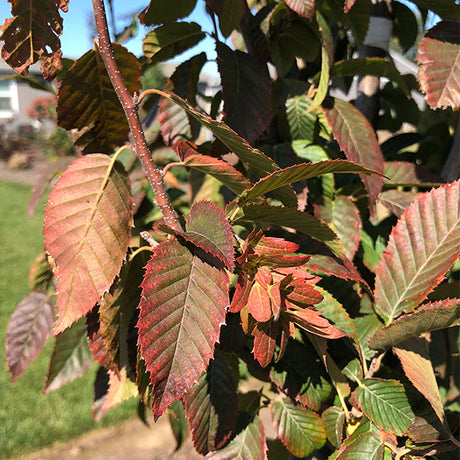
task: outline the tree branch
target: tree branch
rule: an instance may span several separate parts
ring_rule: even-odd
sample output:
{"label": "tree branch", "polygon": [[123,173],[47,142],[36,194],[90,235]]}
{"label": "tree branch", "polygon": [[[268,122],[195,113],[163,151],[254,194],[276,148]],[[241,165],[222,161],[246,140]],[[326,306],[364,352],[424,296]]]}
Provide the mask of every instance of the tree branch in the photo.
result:
{"label": "tree branch", "polygon": [[109,35],[107,23],[107,19],[103,0],[92,0],[97,32],[99,52],[102,58],[115,91],[122,106],[126,116],[133,139],[134,145],[134,150],[144,169],[155,194],[155,200],[162,213],[167,225],[178,231],[182,231],[177,214],[174,210],[167,194],[161,173],[152,160],[139,118],[136,97],[132,97],[128,90],[122,77],[115,59]]}

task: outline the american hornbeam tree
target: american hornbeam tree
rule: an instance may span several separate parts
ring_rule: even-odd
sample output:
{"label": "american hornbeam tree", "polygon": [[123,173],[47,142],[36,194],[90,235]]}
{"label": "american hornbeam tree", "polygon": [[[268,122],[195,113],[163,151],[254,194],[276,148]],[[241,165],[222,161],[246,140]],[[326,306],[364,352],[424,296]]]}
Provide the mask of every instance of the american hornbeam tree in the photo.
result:
{"label": "american hornbeam tree", "polygon": [[[137,58],[118,43],[136,28],[132,24],[111,43],[103,0],[92,0],[97,36],[94,47],[74,62],[62,57],[59,37],[69,0],[10,0],[12,17],[4,21],[2,57],[25,81],[39,85],[27,75],[30,64],[41,60],[44,78],[57,81],[57,124],[70,131],[81,154],[61,175],[50,193],[44,214],[44,249],[30,270],[31,292],[18,306],[8,325],[7,360],[12,379],[18,379],[51,335],[55,343],[44,390],[45,394],[84,373],[95,359],[99,363],[92,411],[96,419],[127,398],[138,396],[140,417],[152,410],[155,419],[167,413],[179,447],[190,432],[196,451],[209,459],[386,459],[457,458],[459,443],[459,324],[460,182],[457,171],[449,170],[450,183],[441,176],[446,161],[458,166],[458,109],[460,105],[460,6],[452,0],[413,0],[412,4],[376,1],[390,7],[387,17],[372,16],[368,0],[151,0],[136,19],[150,28],[143,41],[143,57]],[[211,97],[202,92],[201,71],[209,58],[204,50],[178,65],[162,90],[141,88],[141,77],[153,67],[197,46],[206,36],[214,40],[222,89]],[[354,76],[378,76],[378,111],[374,107],[372,124],[353,104],[338,95],[348,93]],[[418,76],[400,74],[386,51],[388,41],[403,53],[417,45]],[[186,19],[195,8],[205,8],[214,26],[210,31]],[[55,166],[45,173],[33,191],[32,208],[57,170]],[[260,413],[270,412],[275,438],[266,436]],[[426,109],[415,104],[417,90],[426,94]],[[382,44],[380,56],[357,51]],[[435,26],[425,31],[425,20],[436,17]],[[392,36],[388,36],[388,21],[393,23]]]}

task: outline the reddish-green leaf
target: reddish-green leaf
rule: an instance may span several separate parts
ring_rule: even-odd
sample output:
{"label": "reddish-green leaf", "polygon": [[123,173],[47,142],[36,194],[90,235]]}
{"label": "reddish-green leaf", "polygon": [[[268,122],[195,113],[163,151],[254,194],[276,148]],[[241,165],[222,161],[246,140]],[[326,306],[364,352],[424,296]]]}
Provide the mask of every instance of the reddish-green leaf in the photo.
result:
{"label": "reddish-green leaf", "polygon": [[336,300],[329,292],[317,286],[316,289],[321,293],[323,298],[322,301],[315,305],[315,309],[319,311],[327,319],[333,323],[335,327],[349,336],[358,342],[359,335],[354,323],[354,320],[350,317],[348,313],[341,303]]}
{"label": "reddish-green leaf", "polygon": [[322,273],[335,276],[344,279],[349,279],[363,283],[365,283],[351,262],[335,257],[315,254],[310,257],[307,266],[308,270],[314,273]]}
{"label": "reddish-green leaf", "polygon": [[342,241],[344,246],[345,254],[349,260],[352,260],[358,248],[360,240],[360,234],[362,225],[359,211],[350,197],[339,195],[332,200],[326,197],[323,198],[323,203],[319,205],[315,205],[315,215],[322,220],[331,225],[331,227],[337,234]]}
{"label": "reddish-green leaf", "polygon": [[224,121],[242,137],[251,143],[260,136],[270,122],[271,116],[271,107],[270,98],[271,90],[270,79],[266,65],[255,57],[237,50],[232,50],[222,42],[217,43],[218,66],[222,81],[222,90],[225,116]]}
{"label": "reddish-green leaf", "polygon": [[86,322],[84,317],[67,329],[57,335],[48,370],[45,386],[43,391],[45,394],[56,389],[82,375],[87,371],[93,362],[93,357],[88,346]]}
{"label": "reddish-green leaf", "polygon": [[93,404],[93,419],[99,421],[104,417],[109,410],[119,405],[123,402],[138,395],[137,387],[135,383],[130,380],[126,375],[126,368],[123,368],[119,374],[112,371],[108,371],[109,377],[108,388],[106,393],[98,404]]}
{"label": "reddish-green leaf", "polygon": [[283,399],[278,401],[273,402],[271,410],[273,423],[276,431],[279,438],[291,453],[298,457],[304,457],[308,455],[315,449],[322,447],[326,440],[326,433],[320,417],[316,413],[301,406],[297,406],[287,399]]}
{"label": "reddish-green leaf", "polygon": [[[263,177],[279,169],[278,165],[261,151],[250,146],[244,139],[240,137],[230,128],[225,123],[213,120],[205,116],[185,101],[173,93],[162,95],[179,106],[208,129],[234,153],[238,156],[241,161],[258,177]],[[289,186],[275,192],[281,201],[288,206],[297,206],[297,198]]]}
{"label": "reddish-green leaf", "polygon": [[268,224],[285,226],[299,231],[314,238],[324,242],[334,253],[340,255],[343,251],[342,245],[333,231],[322,221],[306,213],[290,208],[286,208],[274,206],[256,205],[246,205],[241,208],[233,221],[263,222]]}
{"label": "reddish-green leaf", "polygon": [[399,435],[404,435],[415,418],[415,417],[407,397],[404,386],[400,383],[394,380],[372,379],[363,379],[360,383],[354,394],[360,408],[369,419],[381,430]]}
{"label": "reddish-green leaf", "polygon": [[382,204],[386,208],[398,217],[400,217],[403,213],[415,199],[421,196],[422,194],[418,192],[394,190],[388,190],[384,191],[380,194],[378,198],[378,202]]}
{"label": "reddish-green leaf", "polygon": [[377,312],[389,323],[400,314],[405,311],[409,312],[418,306],[428,293],[442,281],[444,275],[458,257],[460,253],[460,180],[429,192],[414,201],[401,217],[392,231],[387,248],[384,253],[377,269],[375,295],[376,302],[375,307]]}
{"label": "reddish-green leaf", "polygon": [[214,352],[214,346],[219,337],[219,329],[225,318],[225,309],[228,305],[228,277],[223,268],[211,265],[199,257],[194,250],[181,245],[174,237],[162,243],[157,247],[147,266],[146,274],[142,286],[142,296],[138,326],[141,351],[154,386],[154,414],[158,418],[171,402],[182,397],[206,368]]}
{"label": "reddish-green leaf", "polygon": [[345,447],[341,449],[339,455],[334,460],[382,460],[384,453],[384,441],[377,433],[369,432],[365,432],[358,437],[352,442],[345,445]]}
{"label": "reddish-green leaf", "polygon": [[460,325],[460,299],[447,299],[445,300],[426,304],[411,314],[403,315],[396,320],[376,332],[369,340],[369,346],[375,350],[384,351],[396,345],[400,342],[421,334],[435,330]]}
{"label": "reddish-green leaf", "polygon": [[[335,98],[333,108],[324,108],[324,112],[327,120],[332,130],[334,137],[349,160],[357,163],[369,169],[382,173],[384,164],[382,154],[374,131],[364,116],[353,106],[349,103],[340,99]],[[374,175],[370,177],[361,176],[369,196],[371,208],[382,188],[383,181],[382,177],[378,175]]]}
{"label": "reddish-green leaf", "polygon": [[8,324],[6,347],[6,359],[13,383],[20,376],[40,352],[50,334],[54,321],[55,312],[53,303],[45,291],[33,291],[19,303]]}
{"label": "reddish-green leaf", "polygon": [[315,11],[315,0],[286,0],[286,4],[294,11],[301,16],[305,18],[309,19],[313,18]]}
{"label": "reddish-green leaf", "polygon": [[234,258],[233,233],[224,213],[220,208],[211,202],[207,201],[200,201],[192,206],[186,222],[186,232],[180,234],[185,239],[221,260],[231,271],[234,267]]}
{"label": "reddish-green leaf", "polygon": [[189,155],[184,161],[184,166],[191,167],[214,177],[227,187],[234,193],[238,195],[247,189],[251,187],[251,182],[241,173],[226,162],[209,156],[196,154],[198,155]]}
{"label": "reddish-green leaf", "polygon": [[76,320],[90,311],[106,290],[108,290],[119,271],[127,249],[131,233],[133,200],[131,195],[128,178],[122,164],[105,155],[94,154],[80,158],[66,170],[51,193],[44,214],[45,220],[44,229],[45,247],[56,262],[58,319],[54,333],[61,332]]}
{"label": "reddish-green leaf", "polygon": [[[160,101],[158,109],[158,119],[162,136],[165,143],[171,147],[176,148],[179,142],[192,139],[193,137],[192,128],[188,114],[170,100],[163,97]],[[172,83],[170,80],[166,83],[165,90],[169,91],[173,89]]]}
{"label": "reddish-green leaf", "polygon": [[189,437],[190,433],[188,422],[185,411],[184,405],[181,400],[176,400],[168,407],[167,412],[170,424],[174,437],[176,441],[176,451],[182,446],[185,440]]}
{"label": "reddish-green leaf", "polygon": [[41,59],[42,63],[42,69],[45,79],[54,80],[57,70],[62,68],[61,60],[60,41],[59,37],[62,33],[62,27],[63,21],[59,13],[59,9],[67,13],[69,0],[47,0],[37,1],[9,0],[12,5],[12,18],[7,18],[2,27],[2,34],[0,38],[3,42],[1,56],[15,71],[23,75],[27,75],[29,66]]}
{"label": "reddish-green leaf", "polygon": [[263,178],[248,190],[242,193],[238,202],[240,205],[251,201],[255,198],[261,195],[298,181],[330,173],[357,173],[369,175],[372,174],[380,174],[374,171],[347,160],[327,160],[314,163],[305,163],[299,164],[283,169],[276,171],[269,175]]}
{"label": "reddish-green leaf", "polygon": [[[128,138],[129,128],[123,111],[98,50],[92,49],[79,58],[65,75],[60,85],[58,94],[57,119],[59,126],[69,130],[73,129],[78,130],[76,143],[82,147],[85,153],[112,153],[114,148],[123,145]],[[136,57],[120,45],[113,44],[114,52],[122,76],[130,93],[139,92],[141,87],[140,78],[140,68]]]}
{"label": "reddish-green leaf", "polygon": [[219,352],[210,362],[207,370],[191,388],[184,398],[186,413],[191,429],[192,437],[195,448],[200,454],[204,455],[211,451],[221,448],[230,437],[237,421],[238,411],[238,402],[236,389],[231,372],[224,358]]}
{"label": "reddish-green leaf", "polygon": [[436,377],[431,363],[426,339],[414,337],[398,344],[393,350],[401,362],[405,374],[412,383],[419,391],[430,403],[442,423],[444,420],[444,412],[443,405],[436,380]]}
{"label": "reddish-green leaf", "polygon": [[438,184],[442,181],[440,177],[414,163],[399,161],[384,162],[384,175],[388,177],[383,179],[386,185],[410,185],[431,183],[432,184]]}
{"label": "reddish-green leaf", "polygon": [[143,41],[143,53],[150,59],[152,64],[160,62],[166,61],[194,46],[198,43],[205,37],[205,33],[202,31],[200,26],[194,22],[175,22],[163,25],[147,33]]}
{"label": "reddish-green leaf", "polygon": [[255,416],[232,440],[228,445],[221,450],[209,453],[205,458],[208,460],[267,460],[267,448],[265,434],[263,425],[258,416]]}
{"label": "reddish-green leaf", "polygon": [[170,0],[151,0],[147,8],[139,14],[139,18],[142,23],[148,26],[151,26],[163,24],[183,18],[189,15],[193,10],[197,0],[183,0],[176,2],[172,5]]}
{"label": "reddish-green leaf", "polygon": [[439,108],[450,107],[455,109],[460,107],[460,37],[459,32],[460,22],[456,21],[442,21],[435,26],[426,33],[424,38],[419,42],[417,60],[421,65],[419,73],[419,80],[422,91],[426,93],[427,102],[433,108]]}
{"label": "reddish-green leaf", "polygon": [[328,439],[334,447],[338,447],[341,445],[343,438],[344,434],[344,430],[345,414],[341,408],[335,406],[331,406],[322,413],[321,418]]}

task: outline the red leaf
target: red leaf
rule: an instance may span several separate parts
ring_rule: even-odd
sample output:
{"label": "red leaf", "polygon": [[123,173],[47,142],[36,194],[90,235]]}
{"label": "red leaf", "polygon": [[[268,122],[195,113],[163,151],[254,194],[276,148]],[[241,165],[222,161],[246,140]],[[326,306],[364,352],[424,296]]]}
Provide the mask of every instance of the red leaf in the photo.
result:
{"label": "red leaf", "polygon": [[[59,13],[59,9],[66,13],[68,0],[57,2],[53,0],[45,0],[38,2],[23,2],[19,0],[10,0],[14,17],[6,19],[2,27],[2,34],[0,38],[4,43],[1,54],[3,59],[17,72],[23,75],[27,75],[29,66],[41,58],[45,79],[54,80],[57,70],[63,68],[60,60],[61,54],[59,37],[62,33],[62,25],[63,21]],[[46,70],[43,64],[48,64],[52,69]]]}
{"label": "red leaf", "polygon": [[249,296],[247,300],[248,312],[253,316],[255,320],[261,322],[265,322],[269,320],[272,316],[271,302],[266,285],[265,287],[260,284],[256,281],[253,285],[250,292]]}
{"label": "red leaf", "polygon": [[376,273],[375,302],[376,311],[389,323],[403,312],[414,310],[423,300],[442,280],[445,274],[460,254],[460,180],[426,193],[412,203],[398,221],[391,233],[387,247],[381,259]]}
{"label": "red leaf", "polygon": [[225,309],[228,305],[228,276],[223,269],[208,264],[173,238],[162,243],[156,247],[153,255],[147,265],[146,275],[142,284],[142,296],[138,326],[141,351],[154,386],[154,416],[159,417],[170,403],[183,396],[206,368],[214,352],[214,346],[219,337],[219,329],[225,318]]}
{"label": "red leaf", "polygon": [[339,257],[321,255],[313,254],[310,258],[306,267],[309,270],[315,273],[323,273],[335,276],[341,279],[359,281],[357,282],[365,283],[356,269],[350,261],[337,258]]}
{"label": "red leaf", "polygon": [[321,312],[308,308],[301,310],[290,310],[284,314],[288,319],[307,331],[318,336],[329,339],[336,339],[346,336],[343,332],[334,327],[329,321],[321,316]]}
{"label": "red leaf", "polygon": [[460,107],[460,37],[459,32],[460,22],[456,21],[442,21],[428,31],[419,43],[417,60],[421,65],[419,73],[419,79],[422,91],[426,93],[427,102],[434,109],[448,107],[456,108]]}
{"label": "red leaf", "polygon": [[279,322],[269,321],[268,322],[262,323],[258,322],[252,332],[254,339],[254,347],[253,352],[254,356],[261,366],[265,367],[269,365],[274,355],[276,340],[279,330]]}
{"label": "red leaf", "polygon": [[[357,163],[367,168],[383,173],[384,161],[375,133],[368,121],[356,108],[349,103],[340,99],[334,98],[334,104],[332,108],[323,108],[326,118],[341,149],[349,160]],[[369,196],[370,207],[372,208],[378,195],[381,190],[383,182],[383,178],[378,175],[367,176],[361,175],[363,181]]]}
{"label": "red leaf", "polygon": [[347,14],[351,8],[354,4],[356,0],[345,0],[344,10]]}
{"label": "red leaf", "polygon": [[45,219],[44,228],[45,247],[56,262],[58,319],[54,333],[59,333],[79,318],[89,312],[111,285],[120,268],[126,253],[131,233],[133,200],[130,192],[128,176],[120,162],[112,163],[112,159],[106,155],[96,154],[82,157],[73,163],[63,174],[50,195],[44,214]]}
{"label": "red leaf", "polygon": [[235,384],[230,370],[224,358],[220,353],[216,353],[215,358],[210,361],[207,372],[202,374],[198,382],[194,384],[184,398],[186,414],[190,425],[194,446],[199,453],[204,455],[210,451],[221,448],[230,437],[237,421],[238,409],[238,401]]}
{"label": "red leaf", "polygon": [[233,233],[224,213],[218,206],[209,201],[200,201],[192,206],[186,222],[186,232],[181,234],[185,239],[221,260],[231,271],[234,267],[234,258]]}
{"label": "red leaf", "polygon": [[[271,119],[271,104],[270,100],[271,90],[270,79],[266,64],[255,57],[237,50],[233,51],[223,43],[217,42],[217,60],[222,82],[222,89],[225,115],[224,120],[228,125],[250,143],[257,139],[267,127]],[[244,111],[240,110],[244,105]]]}
{"label": "red leaf", "polygon": [[13,382],[21,375],[40,352],[50,334],[54,320],[55,313],[53,304],[46,292],[42,291],[33,291],[24,299],[19,304],[10,319],[7,332],[6,353],[6,358],[11,378]]}
{"label": "red leaf", "polygon": [[289,301],[301,306],[301,307],[305,307],[313,305],[319,303],[323,300],[323,295],[303,279],[298,278],[291,281],[287,287],[288,291],[287,298]]}
{"label": "red leaf", "polygon": [[286,0],[286,4],[294,11],[304,18],[310,19],[314,16],[315,10],[315,0]]}

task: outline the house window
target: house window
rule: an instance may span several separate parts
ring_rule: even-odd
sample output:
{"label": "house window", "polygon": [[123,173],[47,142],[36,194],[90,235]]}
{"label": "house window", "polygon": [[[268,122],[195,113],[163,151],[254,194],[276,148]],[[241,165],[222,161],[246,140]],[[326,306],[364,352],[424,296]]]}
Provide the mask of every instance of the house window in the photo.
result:
{"label": "house window", "polygon": [[12,100],[11,83],[13,83],[9,80],[0,80],[0,111],[11,111],[12,109]]}

